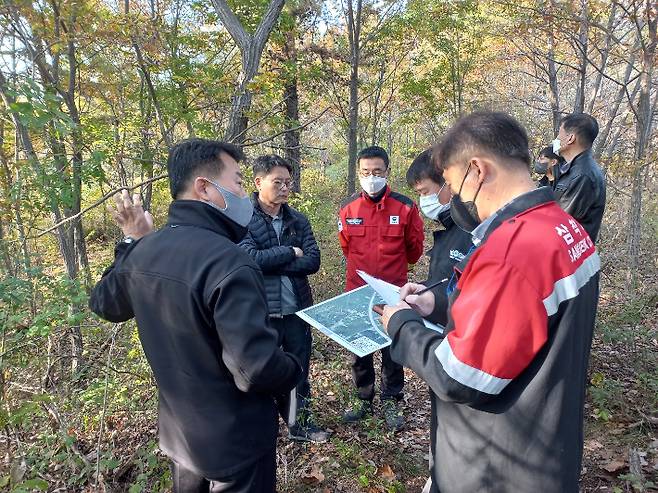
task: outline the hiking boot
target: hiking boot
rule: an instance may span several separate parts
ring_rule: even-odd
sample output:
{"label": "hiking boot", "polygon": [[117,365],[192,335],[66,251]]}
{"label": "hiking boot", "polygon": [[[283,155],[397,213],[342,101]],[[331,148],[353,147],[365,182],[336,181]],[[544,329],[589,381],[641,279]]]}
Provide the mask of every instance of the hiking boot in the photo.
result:
{"label": "hiking boot", "polygon": [[393,399],[387,399],[382,402],[382,410],[386,426],[390,430],[396,432],[402,430],[404,426],[404,418],[398,402]]}
{"label": "hiking boot", "polygon": [[359,400],[354,406],[349,409],[344,413],[343,417],[343,421],[347,423],[354,423],[362,420],[369,416],[371,416],[373,412],[372,405],[372,401],[363,400]]}
{"label": "hiking boot", "polygon": [[304,426],[296,424],[289,428],[289,432],[288,436],[289,440],[306,442],[323,443],[327,441],[329,437],[329,433],[316,425],[312,423]]}

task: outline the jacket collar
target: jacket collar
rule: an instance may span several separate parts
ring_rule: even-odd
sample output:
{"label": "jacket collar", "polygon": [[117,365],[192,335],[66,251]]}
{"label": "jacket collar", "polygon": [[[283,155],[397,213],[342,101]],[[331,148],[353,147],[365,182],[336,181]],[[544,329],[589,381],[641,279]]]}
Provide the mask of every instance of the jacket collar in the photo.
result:
{"label": "jacket collar", "polygon": [[586,149],[586,150],[575,156],[570,162],[566,162],[559,167],[560,175],[563,175],[569,172],[569,171],[573,166],[577,165],[579,161],[587,160],[589,157],[591,160],[591,149]]}
{"label": "jacket collar", "polygon": [[392,191],[389,185],[387,184],[384,190],[383,195],[380,191],[381,197],[378,201],[375,201],[364,191],[362,189],[360,193],[363,200],[368,204],[374,206],[378,204],[383,204],[388,196],[390,196]]}
{"label": "jacket collar", "polygon": [[553,190],[547,187],[541,187],[522,194],[516,197],[496,211],[476,228],[472,232],[473,243],[478,246],[499,226],[505,221],[520,214],[525,211],[548,202],[555,201]]}
{"label": "jacket collar", "polygon": [[436,221],[446,229],[449,229],[455,224],[453,219],[450,213],[450,209],[447,210],[442,212],[441,212],[438,217]]}
{"label": "jacket collar", "polygon": [[525,193],[515,198],[506,204],[479,225],[472,233],[472,239],[473,245],[465,257],[453,267],[460,273],[463,272],[471,257],[474,252],[486,239],[492,232],[506,220],[516,216],[523,212],[538,206],[555,200],[554,194],[552,189],[548,187],[542,187]]}
{"label": "jacket collar", "polygon": [[241,226],[229,218],[220,211],[208,204],[197,200],[174,200],[169,207],[167,226],[171,227],[180,226],[192,226],[210,230],[216,233],[226,237],[233,242],[237,243],[243,239],[247,232],[247,228]]}

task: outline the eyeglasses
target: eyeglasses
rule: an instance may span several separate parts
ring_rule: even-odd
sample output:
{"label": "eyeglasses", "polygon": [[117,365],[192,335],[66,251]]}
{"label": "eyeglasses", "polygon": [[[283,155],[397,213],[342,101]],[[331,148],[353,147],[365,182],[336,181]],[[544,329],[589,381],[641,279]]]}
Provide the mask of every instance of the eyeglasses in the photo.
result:
{"label": "eyeglasses", "polygon": [[294,187],[295,183],[295,181],[291,180],[281,180],[275,179],[277,180],[272,180],[272,184],[277,188],[282,191],[285,187],[289,190],[290,190]]}
{"label": "eyeglasses", "polygon": [[372,172],[368,170],[359,170],[359,175],[365,178],[371,176],[380,177],[380,178],[385,176],[386,172],[387,171],[376,170],[372,171]]}

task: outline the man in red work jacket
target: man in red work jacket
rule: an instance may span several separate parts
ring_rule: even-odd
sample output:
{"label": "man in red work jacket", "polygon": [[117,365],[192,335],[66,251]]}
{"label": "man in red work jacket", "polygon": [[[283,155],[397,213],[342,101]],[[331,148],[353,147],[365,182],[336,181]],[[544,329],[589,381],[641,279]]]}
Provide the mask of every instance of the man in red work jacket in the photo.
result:
{"label": "man in red work jacket", "polygon": [[[389,171],[389,157],[383,148],[375,146],[363,149],[358,156],[358,171],[362,190],[347,198],[341,205],[339,225],[339,240],[347,261],[346,292],[366,284],[355,271],[360,270],[396,285],[401,286],[407,282],[408,264],[415,264],[422,254],[424,237],[422,221],[415,203],[407,197],[391,190],[387,183]],[[392,360],[388,348],[383,348],[382,354],[381,398],[385,421],[388,428],[398,432],[405,422],[399,408],[404,382],[403,367]],[[375,374],[372,354],[365,357],[354,357],[352,364],[353,379],[358,391],[359,403],[345,413],[344,418],[345,422],[357,422],[372,413],[372,403],[375,391]]]}

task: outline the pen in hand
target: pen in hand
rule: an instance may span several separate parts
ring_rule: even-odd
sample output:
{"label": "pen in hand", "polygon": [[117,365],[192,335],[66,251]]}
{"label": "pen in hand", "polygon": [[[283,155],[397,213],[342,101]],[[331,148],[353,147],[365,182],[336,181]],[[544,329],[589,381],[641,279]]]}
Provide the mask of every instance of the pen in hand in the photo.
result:
{"label": "pen in hand", "polygon": [[440,281],[433,283],[417,292],[411,294],[417,295],[421,295],[445,282],[449,280],[448,278],[445,278]]}

